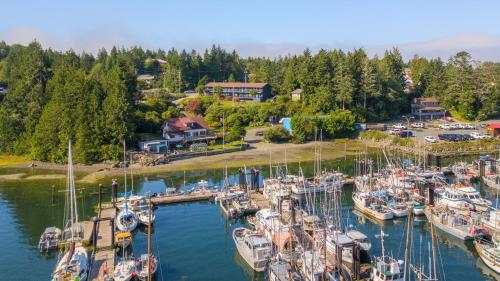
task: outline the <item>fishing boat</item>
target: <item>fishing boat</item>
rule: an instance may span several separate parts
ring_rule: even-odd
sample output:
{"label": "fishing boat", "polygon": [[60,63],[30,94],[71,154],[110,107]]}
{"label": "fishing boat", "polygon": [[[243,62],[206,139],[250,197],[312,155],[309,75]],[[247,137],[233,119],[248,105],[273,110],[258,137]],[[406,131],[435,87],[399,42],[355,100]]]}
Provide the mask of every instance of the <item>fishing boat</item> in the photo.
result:
{"label": "fishing boat", "polygon": [[303,279],[298,275],[298,273],[293,271],[289,262],[282,260],[277,260],[271,262],[268,267],[268,281],[293,281],[297,280],[298,281]]}
{"label": "fishing boat", "polygon": [[500,210],[496,208],[492,208],[489,212],[487,218],[487,219],[482,220],[483,227],[487,228],[490,234],[492,235],[496,235],[500,236]]}
{"label": "fishing boat", "polygon": [[491,241],[481,238],[474,240],[474,246],[478,254],[481,259],[486,265],[500,275],[500,241],[490,240]]}
{"label": "fishing boat", "polygon": [[265,270],[268,262],[271,256],[271,251],[272,249],[271,244],[260,232],[256,232],[246,228],[236,228],[233,232],[233,239],[236,245],[237,249],[239,253],[247,263],[254,271],[261,272]]}
{"label": "fishing boat", "polygon": [[269,209],[262,209],[257,212],[255,216],[256,220],[255,226],[256,230],[263,232],[265,237],[270,241],[272,241],[273,235],[282,232],[288,232],[289,227],[281,222],[280,217],[282,216],[277,212],[272,211]]}
{"label": "fishing boat", "polygon": [[123,258],[115,265],[114,274],[113,272],[113,277],[115,281],[127,281],[131,280],[135,277],[136,273],[135,274],[136,266],[136,260],[132,258]]}
{"label": "fishing boat", "polygon": [[361,232],[357,230],[353,229],[350,229],[346,231],[346,235],[356,243],[359,245],[362,250],[368,252],[371,248],[372,245],[371,244],[369,241],[367,236]]}
{"label": "fishing boat", "polygon": [[130,246],[130,245],[132,241],[132,234],[129,232],[123,231],[121,231],[115,234],[115,246],[120,247],[124,249]]}
{"label": "fishing boat", "polygon": [[434,226],[443,231],[453,236],[462,240],[471,240],[480,233],[478,233],[479,228],[475,227],[476,226],[470,224],[466,217],[456,213],[455,211],[449,209],[444,206],[437,206],[433,207],[429,206],[425,206],[425,214],[428,220],[432,222]]}
{"label": "fishing boat", "polygon": [[47,227],[41,236],[39,242],[38,247],[41,252],[46,251],[48,251],[56,248],[59,241],[61,237],[62,231],[58,228],[54,226],[50,226],[52,227]]}
{"label": "fishing boat", "polygon": [[74,175],[73,169],[71,141],[69,141],[68,154],[68,178],[67,182],[68,186],[68,190],[66,198],[69,210],[67,211],[70,216],[66,224],[70,232],[70,236],[67,242],[69,242],[69,246],[66,252],[60,256],[60,258],[52,275],[52,280],[55,281],[83,281],[87,280],[89,268],[87,249],[80,244],[81,237],[79,236],[78,211],[76,199],[76,195]]}
{"label": "fishing boat", "polygon": [[355,192],[352,197],[354,202],[355,207],[359,209],[363,213],[368,216],[380,220],[388,220],[393,219],[394,215],[386,206],[377,202],[373,202],[372,198],[369,193],[361,192]]}
{"label": "fishing boat", "polygon": [[384,237],[389,235],[385,234],[381,228],[380,235],[375,235],[381,238],[382,256],[380,257],[376,257],[373,264],[372,273],[372,281],[387,281],[389,280],[394,281],[404,281],[404,275],[401,269],[404,264],[404,261],[399,261],[389,256],[385,255],[384,241]]}

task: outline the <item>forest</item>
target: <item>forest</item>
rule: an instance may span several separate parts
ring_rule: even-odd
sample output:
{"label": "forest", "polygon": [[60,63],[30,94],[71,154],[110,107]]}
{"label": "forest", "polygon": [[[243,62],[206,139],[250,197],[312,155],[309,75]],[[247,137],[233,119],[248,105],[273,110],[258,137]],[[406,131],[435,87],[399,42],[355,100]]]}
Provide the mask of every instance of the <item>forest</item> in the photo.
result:
{"label": "forest", "polygon": [[[26,155],[35,160],[65,162],[67,141],[71,139],[74,145],[75,160],[83,164],[119,158],[123,140],[132,144],[140,133],[158,133],[165,119],[185,112],[204,115],[211,126],[216,129],[220,128],[222,117],[227,121],[229,139],[236,139],[244,135],[246,126],[265,124],[270,118],[292,117],[298,121],[296,130],[310,133],[294,135],[294,142],[308,141],[313,130],[321,123],[329,137],[348,137],[352,130],[342,128],[355,122],[374,122],[392,119],[409,112],[411,100],[416,97],[438,97],[445,108],[455,116],[465,120],[482,120],[498,116],[500,111],[500,64],[493,62],[477,62],[466,52],[460,52],[448,59],[415,57],[405,62],[397,48],[386,51],[383,56],[369,57],[362,48],[346,52],[339,50],[321,50],[316,53],[306,50],[301,54],[274,58],[242,58],[235,51],[229,52],[215,45],[203,52],[170,50],[145,50],[139,47],[102,49],[96,54],[57,51],[43,48],[36,41],[28,45],[9,45],[0,41],[0,87],[8,87],[8,92],[0,103],[0,153]],[[201,92],[205,84],[211,81],[246,81],[252,82],[266,82],[272,85],[274,99],[261,104],[232,105],[212,97],[186,101],[179,107],[172,103],[175,98],[173,94],[191,90]],[[142,94],[143,85],[137,83],[138,74],[151,74],[156,78],[150,88],[161,88],[159,94],[146,97]],[[404,68],[409,68],[414,86],[411,90],[405,89]],[[304,89],[304,97],[299,101],[290,101],[290,92],[297,88]],[[318,116],[324,117],[320,123]]]}

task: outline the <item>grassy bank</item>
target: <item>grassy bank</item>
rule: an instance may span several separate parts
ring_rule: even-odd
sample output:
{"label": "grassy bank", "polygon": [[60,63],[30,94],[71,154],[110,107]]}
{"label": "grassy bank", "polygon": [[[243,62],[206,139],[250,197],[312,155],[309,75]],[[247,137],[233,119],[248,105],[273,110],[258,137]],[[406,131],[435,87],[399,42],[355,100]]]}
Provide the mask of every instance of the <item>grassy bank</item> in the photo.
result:
{"label": "grassy bank", "polygon": [[0,155],[0,167],[5,166],[10,166],[23,164],[29,162],[29,160],[28,158],[23,156],[5,155]]}

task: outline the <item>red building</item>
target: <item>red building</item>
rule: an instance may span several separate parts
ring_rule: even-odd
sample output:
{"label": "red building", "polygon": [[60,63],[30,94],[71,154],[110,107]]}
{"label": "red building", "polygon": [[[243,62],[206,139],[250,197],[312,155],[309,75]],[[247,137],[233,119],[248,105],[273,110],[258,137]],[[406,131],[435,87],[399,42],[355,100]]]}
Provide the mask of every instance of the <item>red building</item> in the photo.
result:
{"label": "red building", "polygon": [[487,131],[488,129],[488,133],[494,137],[500,136],[500,123],[493,123],[489,125]]}

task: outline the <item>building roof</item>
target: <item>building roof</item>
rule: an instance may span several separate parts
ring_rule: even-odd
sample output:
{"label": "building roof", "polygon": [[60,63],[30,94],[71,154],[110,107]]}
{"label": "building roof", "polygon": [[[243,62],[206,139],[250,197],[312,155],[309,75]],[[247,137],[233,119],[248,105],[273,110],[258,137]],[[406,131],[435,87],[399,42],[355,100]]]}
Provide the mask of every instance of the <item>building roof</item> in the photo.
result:
{"label": "building roof", "polygon": [[442,108],[438,106],[426,106],[428,107],[423,107],[419,109],[422,110],[437,110],[435,111],[439,110],[442,110]]}
{"label": "building roof", "polygon": [[493,123],[489,125],[489,128],[494,129],[500,129],[500,123]]}
{"label": "building roof", "polygon": [[416,103],[429,102],[438,102],[440,101],[436,98],[432,98],[432,97],[430,98],[416,98],[415,101]]}
{"label": "building roof", "polygon": [[154,80],[155,77],[153,75],[147,74],[141,74],[143,75],[138,75],[137,78],[137,80],[142,81]]}
{"label": "building roof", "polygon": [[290,93],[293,94],[302,94],[303,92],[303,90],[299,88],[298,88],[294,90]]}
{"label": "building roof", "polygon": [[200,116],[197,116],[193,117],[186,117],[174,118],[170,118],[166,121],[164,125],[168,126],[172,131],[184,131],[196,129],[208,129],[208,126],[204,119]]}
{"label": "building roof", "polygon": [[233,88],[262,88],[267,85],[269,84],[267,83],[253,83],[235,82],[211,82],[207,84],[206,83],[206,87],[213,87],[217,86]]}

